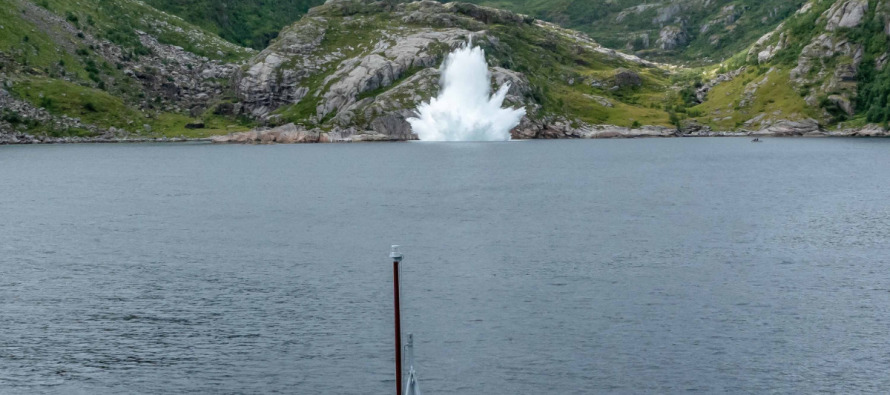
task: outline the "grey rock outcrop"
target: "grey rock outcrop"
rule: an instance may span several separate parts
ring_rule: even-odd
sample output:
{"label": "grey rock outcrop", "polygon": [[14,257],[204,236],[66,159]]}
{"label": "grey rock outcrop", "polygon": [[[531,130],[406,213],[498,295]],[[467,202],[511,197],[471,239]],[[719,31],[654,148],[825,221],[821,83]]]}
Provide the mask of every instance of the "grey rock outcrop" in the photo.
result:
{"label": "grey rock outcrop", "polygon": [[[777,53],[786,47],[786,36],[782,29],[784,28],[784,24],[780,24],[775,30],[764,35],[750,48],[747,56],[749,61],[756,59],[759,64],[766,63],[773,59]],[[773,39],[778,34],[776,42],[772,43]]]}
{"label": "grey rock outcrop", "polygon": [[746,69],[743,67],[727,73],[720,74],[711,80],[705,83],[699,88],[696,91],[696,100],[700,103],[705,101],[709,92],[715,87],[720,84],[731,81],[744,72]]}
{"label": "grey rock outcrop", "polygon": [[806,119],[798,121],[779,121],[763,129],[751,133],[752,136],[773,136],[782,137],[801,136],[821,132],[822,129],[817,121],[812,119]]}
{"label": "grey rock outcrop", "polygon": [[659,34],[659,38],[656,42],[656,45],[663,50],[673,50],[682,47],[689,43],[689,37],[685,30],[678,26],[670,25],[672,26],[667,26],[662,29]]}
{"label": "grey rock outcrop", "polygon": [[426,30],[405,36],[393,35],[387,37],[396,44],[388,44],[389,40],[381,41],[371,54],[360,58],[353,58],[343,61],[337,70],[325,79],[323,85],[331,85],[323,95],[317,110],[317,115],[320,120],[329,114],[338,112],[356,103],[362,93],[391,86],[409,70],[419,68],[428,68],[436,65],[444,55],[444,51],[434,51],[434,45],[440,43],[449,49],[463,42],[462,37],[467,37],[473,33],[460,29],[450,29],[442,31]]}
{"label": "grey rock outcrop", "polygon": [[860,25],[868,11],[868,0],[848,0],[850,1],[836,3],[827,13],[827,19],[826,30],[830,31],[834,31],[840,28],[852,28]]}
{"label": "grey rock outcrop", "polygon": [[297,103],[309,93],[307,87],[298,85],[301,81],[324,68],[329,64],[343,57],[339,50],[324,54],[320,53],[319,49],[327,29],[327,21],[322,18],[307,18],[303,22],[284,30],[272,45],[254,57],[249,63],[249,67],[237,76],[236,92],[241,100],[243,112],[257,118],[263,118],[282,105]]}

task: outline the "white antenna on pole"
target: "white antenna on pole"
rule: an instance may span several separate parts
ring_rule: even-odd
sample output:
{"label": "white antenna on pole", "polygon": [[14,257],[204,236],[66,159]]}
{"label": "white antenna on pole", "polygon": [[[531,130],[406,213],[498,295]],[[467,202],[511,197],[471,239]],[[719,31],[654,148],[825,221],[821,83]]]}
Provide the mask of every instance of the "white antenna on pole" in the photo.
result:
{"label": "white antenna on pole", "polygon": [[409,334],[406,347],[406,353],[408,368],[408,375],[404,395],[422,395],[418,384],[414,367],[413,337],[413,334]]}

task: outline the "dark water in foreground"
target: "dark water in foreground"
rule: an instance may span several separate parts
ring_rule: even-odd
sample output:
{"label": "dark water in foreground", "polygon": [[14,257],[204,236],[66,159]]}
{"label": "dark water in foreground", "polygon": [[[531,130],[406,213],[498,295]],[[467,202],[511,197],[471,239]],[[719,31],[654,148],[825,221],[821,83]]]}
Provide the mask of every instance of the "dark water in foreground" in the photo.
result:
{"label": "dark water in foreground", "polygon": [[663,140],[565,141],[486,144],[378,144],[277,146],[109,145],[0,147],[0,393],[268,393],[387,394],[392,387],[389,243],[404,245],[405,331],[415,332],[421,386],[426,394],[542,394],[718,392],[851,393],[887,391],[890,381],[890,140],[794,139],[752,144],[745,139],[675,139]]}

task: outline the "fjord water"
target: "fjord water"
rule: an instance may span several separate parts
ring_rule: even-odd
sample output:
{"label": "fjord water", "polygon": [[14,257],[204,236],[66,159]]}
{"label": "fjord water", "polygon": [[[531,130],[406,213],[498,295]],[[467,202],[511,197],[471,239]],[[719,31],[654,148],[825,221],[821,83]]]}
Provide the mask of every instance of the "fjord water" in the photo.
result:
{"label": "fjord water", "polygon": [[667,393],[690,391],[759,393],[878,392],[890,388],[890,140],[824,139],[771,139],[760,145],[741,139],[674,139],[666,140],[555,141],[497,143],[228,146],[200,145],[0,146],[0,393],[297,393],[384,394],[392,391],[391,265],[387,258],[390,244],[402,244],[404,329],[413,333],[421,388],[428,394]]}

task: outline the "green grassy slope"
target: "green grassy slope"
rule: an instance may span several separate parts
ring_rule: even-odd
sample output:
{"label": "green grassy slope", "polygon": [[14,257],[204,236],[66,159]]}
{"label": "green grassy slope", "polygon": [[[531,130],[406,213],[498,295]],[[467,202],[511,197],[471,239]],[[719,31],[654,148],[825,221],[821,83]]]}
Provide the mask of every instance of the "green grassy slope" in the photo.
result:
{"label": "green grassy slope", "polygon": [[149,4],[157,8],[179,16],[192,23],[214,33],[231,42],[256,49],[264,49],[283,27],[299,19],[309,8],[323,4],[325,0],[144,0]]}
{"label": "green grassy slope", "polygon": [[[745,72],[731,81],[717,86],[708,96],[708,101],[693,109],[704,114],[698,121],[720,127],[739,126],[762,114],[765,119],[791,119],[812,118],[827,126],[855,127],[870,123],[887,124],[890,119],[890,67],[884,67],[890,54],[890,38],[886,29],[890,20],[890,3],[871,1],[857,4],[867,4],[864,14],[850,13],[844,19],[843,10],[858,2],[842,0],[813,0],[805,11],[792,15],[771,35],[750,51],[743,51],[722,66],[725,71],[745,66]],[[773,54],[760,60],[758,54],[767,54],[772,48]],[[842,19],[850,26],[837,26]]]}
{"label": "green grassy slope", "polygon": [[[4,78],[4,86],[15,98],[23,100],[56,116],[66,116],[79,119],[85,124],[104,129],[113,127],[141,135],[216,134],[211,130],[186,130],[184,126],[196,118],[162,110],[158,107],[160,93],[147,91],[139,79],[127,67],[137,67],[144,76],[154,71],[148,62],[141,66],[143,60],[157,62],[159,58],[140,41],[138,31],[147,33],[162,43],[181,47],[200,56],[223,61],[240,60],[250,56],[252,52],[193,26],[177,17],[166,14],[135,0],[0,0],[0,72]],[[4,108],[3,118],[18,130],[39,135],[85,135],[82,129],[60,128],[52,123],[41,123],[26,119],[25,115]],[[222,120],[211,113],[205,123],[225,131],[229,125],[240,124],[236,119]]]}
{"label": "green grassy slope", "polygon": [[[774,1],[742,0],[717,0],[709,1],[691,0],[669,1],[634,0],[468,0],[474,3],[507,9],[527,14],[587,33],[607,47],[626,50],[650,58],[665,61],[705,64],[719,62],[748,46],[760,36],[772,29],[804,4],[804,0]],[[657,49],[657,42],[661,28],[670,25],[678,26],[687,34],[689,42],[676,49],[668,50]]]}
{"label": "green grassy slope", "polygon": [[[772,29],[804,4],[805,0],[773,1],[769,2],[754,0],[690,0],[668,1],[636,0],[469,0],[469,2],[523,13],[570,28],[586,32],[607,47],[619,49],[662,61],[685,62],[700,64],[719,62],[748,46],[760,36]],[[234,43],[262,50],[281,28],[299,19],[309,8],[323,4],[325,0],[145,0],[148,4],[183,18]],[[660,50],[657,44],[660,30],[667,25],[677,25],[687,34],[689,40],[678,49]],[[405,0],[389,0],[393,3]]]}

